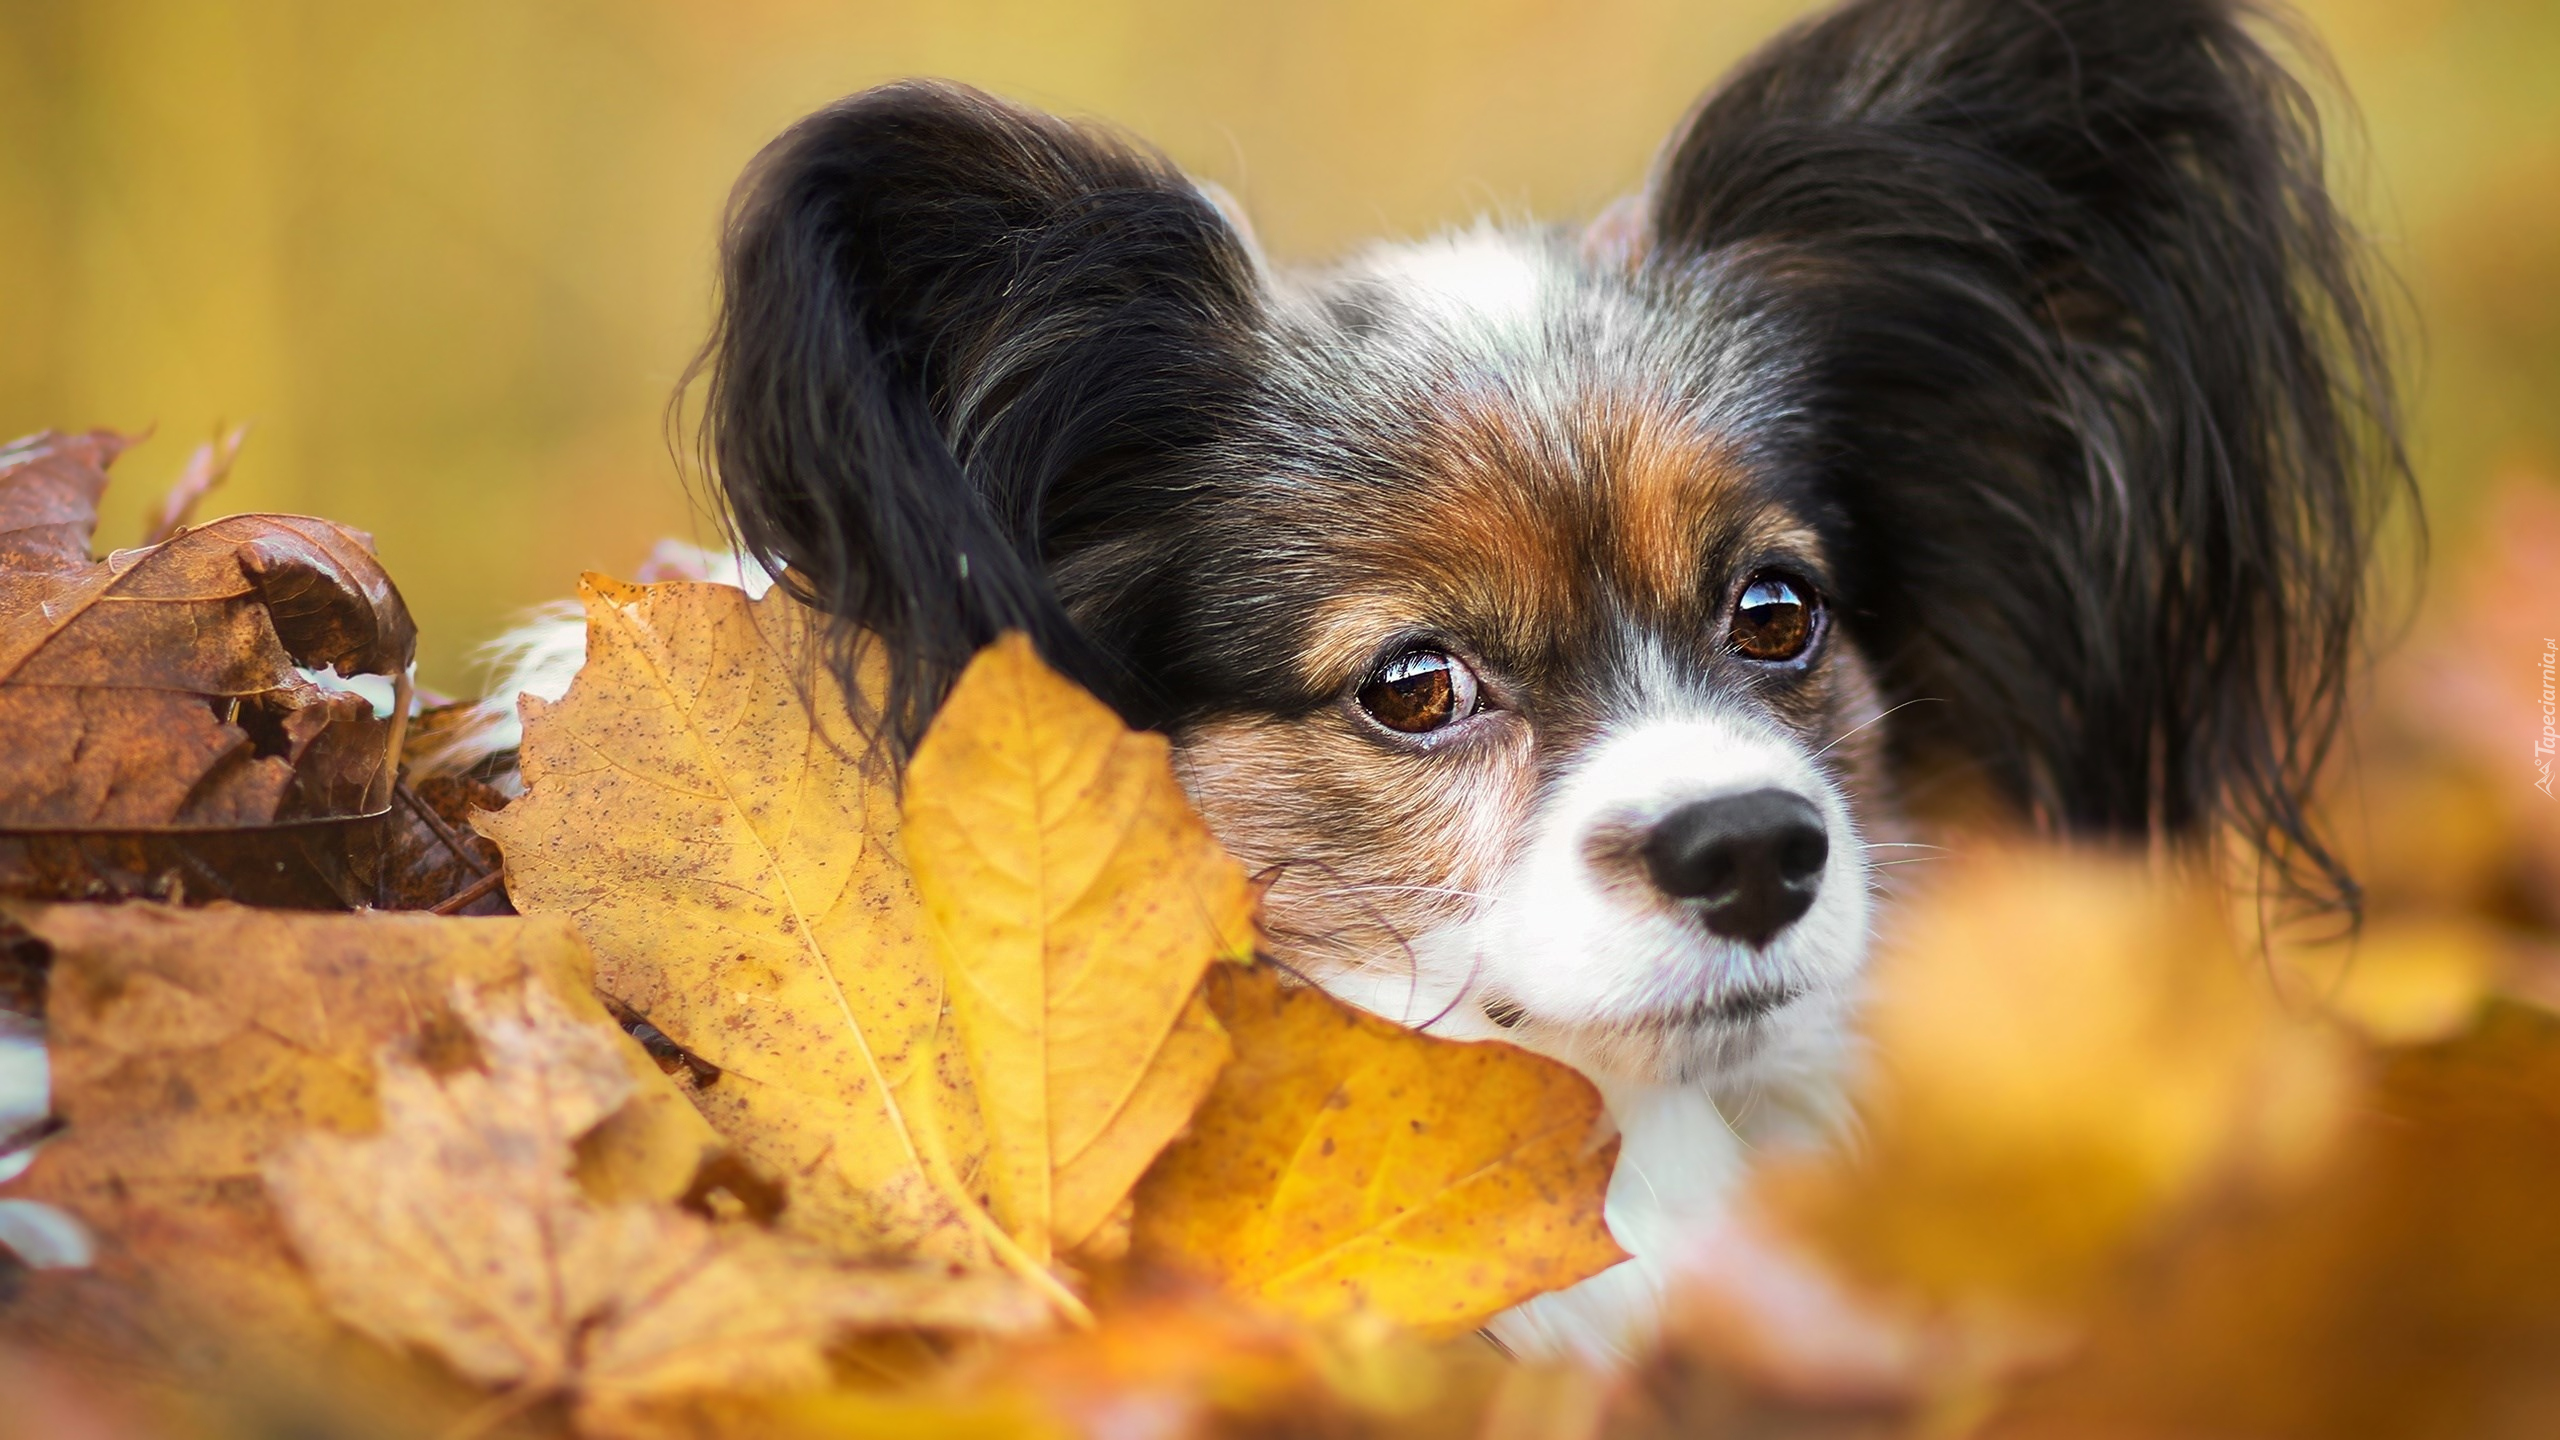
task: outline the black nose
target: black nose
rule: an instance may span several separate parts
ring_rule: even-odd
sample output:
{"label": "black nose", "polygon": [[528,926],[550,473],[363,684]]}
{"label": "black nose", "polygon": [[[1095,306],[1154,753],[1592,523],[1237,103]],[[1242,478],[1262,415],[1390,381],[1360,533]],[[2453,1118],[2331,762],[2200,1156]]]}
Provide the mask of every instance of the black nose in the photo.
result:
{"label": "black nose", "polygon": [[1829,848],[1820,812],[1805,798],[1787,790],[1765,789],[1683,805],[1658,822],[1645,844],[1644,855],[1653,880],[1664,893],[1679,900],[1697,902],[1701,916],[1713,932],[1760,946],[1806,912],[1817,895]]}

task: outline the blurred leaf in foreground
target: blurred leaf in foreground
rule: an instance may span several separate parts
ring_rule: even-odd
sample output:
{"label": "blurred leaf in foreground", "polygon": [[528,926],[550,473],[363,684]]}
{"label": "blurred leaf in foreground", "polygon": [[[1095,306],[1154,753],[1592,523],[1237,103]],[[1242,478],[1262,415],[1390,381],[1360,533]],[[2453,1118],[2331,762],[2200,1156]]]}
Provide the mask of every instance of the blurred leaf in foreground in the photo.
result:
{"label": "blurred leaf in foreground", "polygon": [[2241,953],[2213,888],[2153,878],[2136,862],[2069,854],[2017,853],[1982,856],[1947,877],[1903,917],[1876,970],[1868,1024],[1873,1072],[1861,1104],[1868,1137],[1838,1160],[1772,1169],[1759,1192],[1774,1215],[1856,1276],[1953,1304],[1973,1299],[2033,1307],[2083,1299],[2111,1270],[2125,1248],[2221,1181],[2276,1181],[2304,1174],[2334,1133],[2352,1086],[2344,1050],[2325,1030],[2286,1013],[2258,955]]}
{"label": "blurred leaf in foreground", "polygon": [[2029,1383],[1990,1434],[2001,1437],[2178,1437],[2214,1434],[2354,1440],[2368,1437],[2461,1436],[2469,1440],[2534,1440],[2560,1433],[2560,1171],[2560,1018],[2512,1004],[2495,1004],[2467,1035],[2389,1054],[2334,1158],[2314,1182],[2282,1196],[2237,1200],[2212,1212],[2165,1255],[2114,1289],[2089,1326],[2085,1345],[2063,1369]]}

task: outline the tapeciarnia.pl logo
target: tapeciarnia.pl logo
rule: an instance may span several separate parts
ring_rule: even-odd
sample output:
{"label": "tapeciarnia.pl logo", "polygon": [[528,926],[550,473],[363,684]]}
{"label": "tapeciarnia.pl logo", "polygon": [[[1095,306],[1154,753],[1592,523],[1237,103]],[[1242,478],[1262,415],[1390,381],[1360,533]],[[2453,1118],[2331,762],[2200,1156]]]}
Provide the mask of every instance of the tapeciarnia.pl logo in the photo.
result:
{"label": "tapeciarnia.pl logo", "polygon": [[2546,638],[2539,664],[2541,680],[2540,695],[2541,724],[2534,750],[2538,777],[2535,787],[2548,797],[2554,797],[2554,768],[2555,750],[2560,748],[2560,727],[2555,727],[2555,719],[2560,717],[2560,699],[2556,699],[2555,670],[2560,668],[2560,640]]}

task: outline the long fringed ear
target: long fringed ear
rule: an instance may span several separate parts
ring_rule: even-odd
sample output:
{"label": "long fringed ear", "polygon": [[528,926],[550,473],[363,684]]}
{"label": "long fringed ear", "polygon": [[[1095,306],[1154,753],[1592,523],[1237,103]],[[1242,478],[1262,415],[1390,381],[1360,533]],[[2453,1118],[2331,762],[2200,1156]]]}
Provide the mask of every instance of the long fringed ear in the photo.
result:
{"label": "long fringed ear", "polygon": [[1666,277],[1703,276],[1800,342],[1794,410],[1811,479],[1846,502],[1852,613],[1899,699],[1945,699],[1904,712],[1918,752],[1967,756],[2012,798],[2064,831],[2201,837],[2230,822],[2264,846],[2288,886],[2353,907],[2357,892],[2305,817],[2308,789],[2336,733],[2379,510],[2406,482],[2387,361],[2363,256],[2324,188],[2322,139],[2311,99],[2253,33],[2265,19],[2223,0],[1857,0],[1776,41],[1712,93],[1665,153],[1652,187],[1646,262]]}
{"label": "long fringed ear", "polygon": [[1027,630],[1050,663],[1127,709],[1134,680],[1070,618],[1049,578],[1059,557],[1094,538],[1148,523],[1191,454],[1220,435],[1241,393],[1258,300],[1253,259],[1218,209],[1160,156],[955,85],[908,82],[858,94],[801,122],[765,149],[741,181],[724,245],[721,315],[708,348],[707,450],[743,544],[806,601],[886,640],[892,666],[887,734],[911,745],[968,657],[1005,629]]}

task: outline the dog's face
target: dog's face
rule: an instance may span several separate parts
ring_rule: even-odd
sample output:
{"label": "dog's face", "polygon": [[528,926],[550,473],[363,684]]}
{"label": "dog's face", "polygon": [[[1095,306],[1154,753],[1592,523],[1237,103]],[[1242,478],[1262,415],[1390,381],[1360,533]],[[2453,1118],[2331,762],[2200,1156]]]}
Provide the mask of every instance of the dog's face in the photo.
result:
{"label": "dog's face", "polygon": [[1257,439],[1234,453],[1194,535],[1215,562],[1186,587],[1187,623],[1266,657],[1191,701],[1203,717],[1176,731],[1183,775],[1212,826],[1248,866],[1273,872],[1264,915],[1277,957],[1373,1009],[1445,1033],[1502,1035],[1606,1075],[1743,1082],[1811,1061],[1831,1044],[1868,936],[1867,810],[1879,790],[1876,687],[1835,603],[1841,588],[1817,496],[1775,474],[1744,341],[1722,331],[1713,285],[1646,285],[1550,235],[1486,233],[1386,251],[1289,292]]}
{"label": "dog's face", "polygon": [[2055,832],[2197,841],[2232,823],[2296,873],[2344,890],[2302,807],[2337,714],[2377,502],[2396,472],[2388,369],[2352,232],[2327,205],[2316,111],[2231,0],[1849,0],[1775,41],[1711,92],[1665,147],[1642,197],[1587,236],[1523,230],[1389,249],[1309,281],[1276,280],[1240,225],[1162,158],[1121,139],[946,84],[883,86],[809,117],[758,157],[731,217],[707,411],[715,464],[745,545],[814,603],[889,642],[888,734],[910,744],[976,649],[1012,629],[1137,726],[1169,732],[1203,811],[1248,865],[1276,869],[1266,913],[1279,958],[1396,1017],[1538,1045],[1606,1077],[1753,1082],[1823,1058],[1863,953],[1885,801],[1943,781]]}

